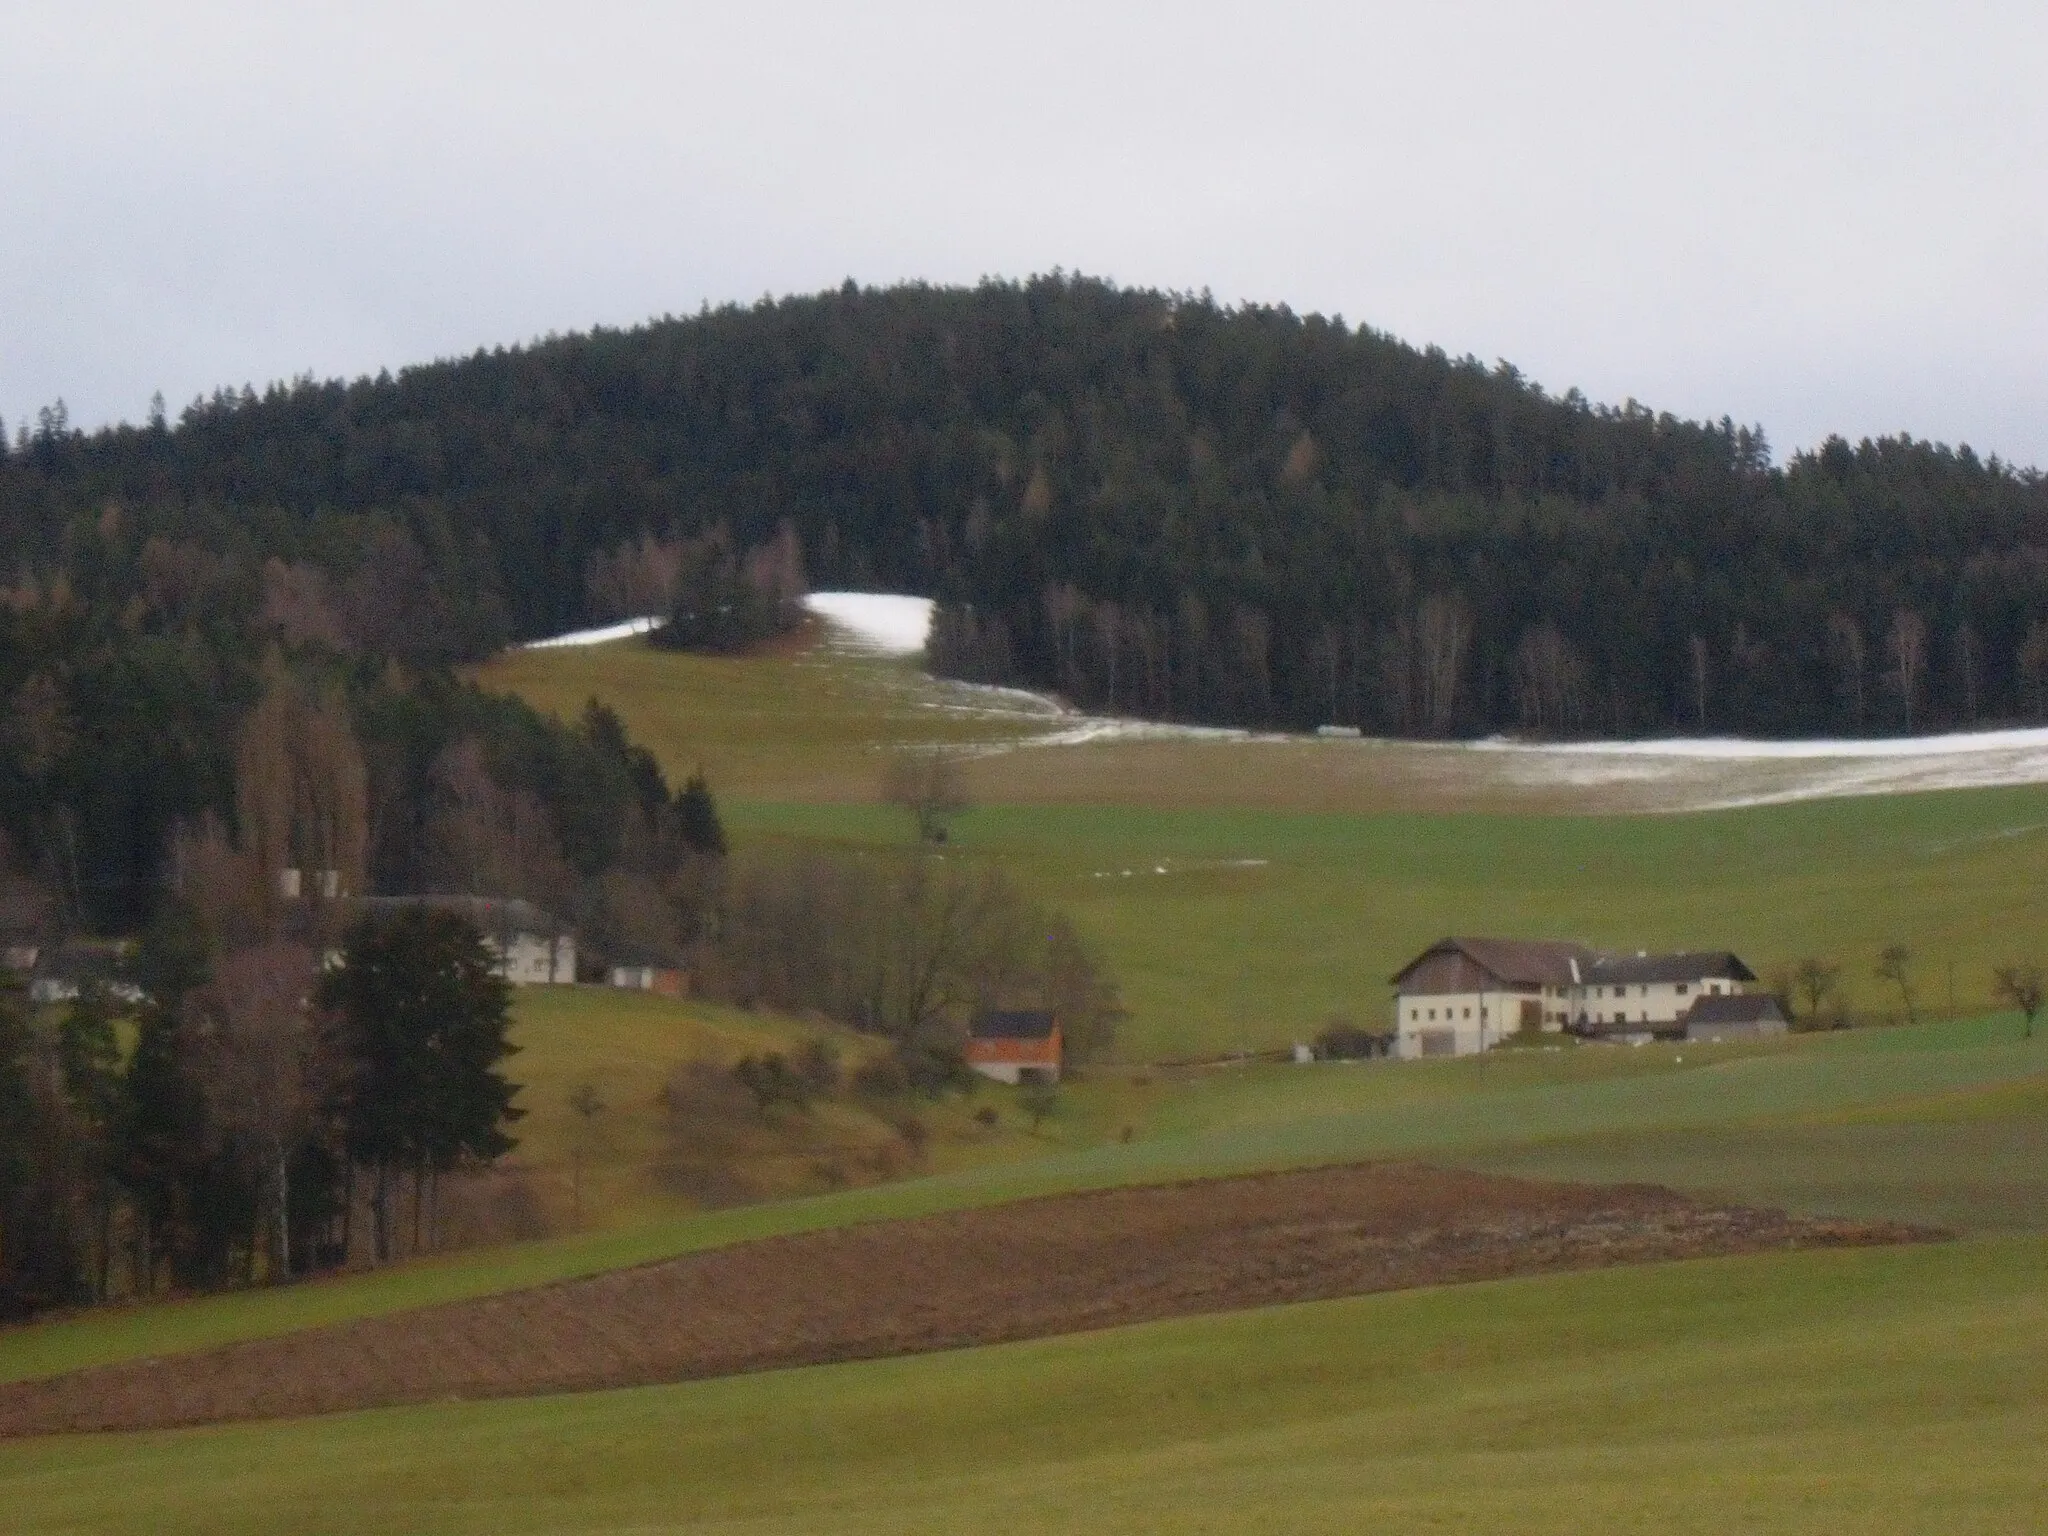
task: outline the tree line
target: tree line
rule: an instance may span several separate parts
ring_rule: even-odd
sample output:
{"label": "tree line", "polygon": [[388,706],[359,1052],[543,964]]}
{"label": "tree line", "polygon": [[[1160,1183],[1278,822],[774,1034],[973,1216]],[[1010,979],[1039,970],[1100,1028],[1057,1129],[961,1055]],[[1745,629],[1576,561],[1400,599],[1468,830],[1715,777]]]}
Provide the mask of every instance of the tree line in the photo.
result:
{"label": "tree line", "polygon": [[[1777,465],[1762,431],[1549,392],[1509,365],[1447,356],[1329,317],[1056,275],[963,289],[854,287],[487,352],[350,383],[306,379],[194,401],[178,418],[83,435],[54,408],[19,431],[0,465],[0,546],[18,551],[15,583],[88,580],[82,532],[111,511],[168,545],[156,583],[187,591],[207,558],[284,567],[269,598],[280,618],[384,655],[442,660],[620,613],[676,612],[676,551],[713,549],[686,615],[738,609],[787,578],[792,550],[812,584],[927,593],[944,603],[933,658],[955,675],[1054,688],[1093,708],[1232,723],[1356,725],[1385,733],[1889,732],[2048,716],[2048,491],[2037,472],[1907,437],[1827,444]],[[734,643],[711,623],[696,643]]]}
{"label": "tree line", "polygon": [[[328,965],[308,944],[285,938],[212,953],[192,909],[169,905],[141,939],[132,1004],[93,981],[52,1019],[36,1020],[12,974],[0,967],[0,1318],[44,1308],[288,1278],[337,1265],[364,1251],[378,1262],[431,1245],[437,1190],[446,1174],[487,1164],[510,1149],[516,1087],[504,1077],[509,991],[477,933],[456,915],[417,907],[355,924]],[[401,1240],[410,1195],[411,1241]],[[116,1020],[133,1031],[124,1050]]]}

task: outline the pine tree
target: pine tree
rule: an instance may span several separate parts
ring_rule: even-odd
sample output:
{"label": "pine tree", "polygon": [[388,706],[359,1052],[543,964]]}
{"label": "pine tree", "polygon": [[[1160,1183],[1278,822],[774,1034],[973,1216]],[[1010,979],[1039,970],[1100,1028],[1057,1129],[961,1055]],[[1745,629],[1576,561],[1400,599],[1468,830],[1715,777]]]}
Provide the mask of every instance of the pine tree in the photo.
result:
{"label": "pine tree", "polygon": [[692,775],[676,798],[675,805],[680,836],[688,849],[697,854],[722,858],[728,854],[727,838],[705,775],[701,767]]}

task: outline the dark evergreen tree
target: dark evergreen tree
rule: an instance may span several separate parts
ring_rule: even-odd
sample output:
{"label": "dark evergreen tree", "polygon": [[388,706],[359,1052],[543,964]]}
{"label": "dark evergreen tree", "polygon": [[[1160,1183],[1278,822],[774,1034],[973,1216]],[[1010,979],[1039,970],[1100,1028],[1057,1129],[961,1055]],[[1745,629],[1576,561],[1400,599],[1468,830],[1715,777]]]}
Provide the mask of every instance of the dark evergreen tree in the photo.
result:
{"label": "dark evergreen tree", "polygon": [[376,1257],[385,1262],[394,1254],[396,1180],[410,1175],[417,1204],[429,1178],[468,1162],[491,1162],[515,1145],[507,1129],[522,1113],[511,1105],[518,1088],[503,1077],[502,1065],[515,1049],[508,1041],[509,987],[495,972],[493,957],[475,928],[455,913],[418,906],[363,921],[350,933],[340,965],[326,973],[320,988],[320,1004],[333,1012],[344,1056],[355,1065],[337,1106],[348,1155],[371,1175]]}
{"label": "dark evergreen tree", "polygon": [[690,776],[675,802],[676,815],[683,844],[693,853],[718,858],[726,857],[728,850],[727,837],[706,777],[701,768]]}

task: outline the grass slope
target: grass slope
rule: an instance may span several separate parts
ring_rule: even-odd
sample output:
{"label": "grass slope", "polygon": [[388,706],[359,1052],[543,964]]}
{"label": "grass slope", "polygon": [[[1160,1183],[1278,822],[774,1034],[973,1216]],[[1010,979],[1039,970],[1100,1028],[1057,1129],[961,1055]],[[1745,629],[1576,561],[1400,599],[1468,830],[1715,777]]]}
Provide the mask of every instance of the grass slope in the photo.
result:
{"label": "grass slope", "polygon": [[1435,1063],[1248,1067],[1106,1076],[1076,1089],[1033,1160],[977,1163],[918,1179],[434,1259],[398,1269],[280,1289],[95,1313],[0,1333],[0,1379],[25,1377],[518,1288],[754,1237],[1107,1185],[1365,1158],[1402,1157],[1592,1179],[1652,1179],[1699,1192],[1829,1214],[1902,1217],[1984,1232],[2048,1231],[2048,1038],[2020,1044],[2008,1019],[1797,1038],[1775,1048],[1530,1051]]}
{"label": "grass slope", "polygon": [[[975,762],[974,793],[986,808],[960,819],[957,847],[1002,860],[1079,918],[1122,978],[1133,1012],[1124,1053],[1140,1060],[1278,1045],[1312,1034],[1332,1012],[1375,1021],[1386,1016],[1390,972],[1446,932],[1568,936],[1615,947],[1732,946],[1761,969],[1817,954],[1840,961],[1857,1008],[1897,1006],[1871,972],[1879,949],[1896,940],[1916,951],[1921,996],[1935,1006],[1988,1007],[1992,965],[2048,954],[2048,886],[2036,877],[2048,844],[2048,786],[1862,797],[1669,816],[1585,814],[1603,803],[1597,787],[1550,800],[1514,789],[1512,755],[1314,742],[1255,743],[1184,740],[1006,751]],[[1042,732],[1047,722],[991,713],[957,688],[920,677],[908,663],[850,656],[813,643],[747,659],[678,656],[633,643],[510,653],[478,671],[479,680],[571,718],[591,696],[612,703],[675,776],[705,764],[742,839],[820,839],[860,845],[902,841],[901,820],[874,806],[883,749],[918,741],[1012,743]]]}
{"label": "grass slope", "polygon": [[[518,1049],[506,1071],[520,1086],[518,1146],[506,1166],[529,1177],[553,1231],[630,1226],[692,1214],[701,1202],[671,1170],[670,1115],[662,1105],[663,1088],[678,1067],[694,1061],[728,1067],[745,1055],[778,1052],[790,1056],[811,1041],[824,1040],[836,1048],[846,1072],[878,1048],[875,1041],[821,1021],[803,1022],[703,1003],[594,987],[522,989],[515,994],[512,1039]],[[790,1197],[875,1179],[874,1157],[887,1147],[892,1158],[903,1151],[894,1123],[871,1109],[845,1098],[814,1104],[808,1113],[778,1112],[770,1124],[741,1123],[722,1140],[718,1156],[730,1166],[727,1183],[757,1198]],[[1024,1134],[1014,1118],[994,1130],[972,1122],[968,1107],[956,1102],[919,1109],[930,1138],[924,1149],[925,1167],[943,1171],[1036,1154],[1044,1144]],[[587,1084],[604,1106],[587,1121],[571,1109],[572,1095]],[[576,1219],[573,1193],[581,1162],[581,1220]]]}
{"label": "grass slope", "polygon": [[590,1396],[412,1409],[225,1430],[0,1444],[0,1506],[21,1532],[600,1532],[711,1529],[735,1531],[1346,1531],[2011,1532],[2048,1524],[2038,1449],[2048,1429],[2048,1242],[2031,1239],[1666,1265],[1396,1294],[1173,1322],[991,1349]]}
{"label": "grass slope", "polygon": [[[1841,962],[1852,1003],[1862,1009],[1898,1008],[1897,996],[1872,975],[1878,949],[1897,939],[1913,948],[1922,1003],[1947,1008],[1952,965],[1957,1007],[1989,1006],[1991,967],[2006,959],[2048,955],[2048,886],[2038,876],[2048,845],[2048,788],[1943,792],[1656,817],[1344,815],[1218,810],[1151,811],[1119,807],[986,807],[959,819],[954,848],[1001,861],[1074,916],[1121,978],[1132,1013],[1120,1048],[1129,1058],[1152,1059],[1275,1045],[1309,1037],[1332,1012],[1376,1023],[1388,1017],[1391,973],[1425,945],[1450,932],[1572,938],[1623,948],[1732,947],[1761,971],[1814,953]],[[874,843],[902,836],[895,818],[875,807],[734,805],[729,818],[743,837]]]}

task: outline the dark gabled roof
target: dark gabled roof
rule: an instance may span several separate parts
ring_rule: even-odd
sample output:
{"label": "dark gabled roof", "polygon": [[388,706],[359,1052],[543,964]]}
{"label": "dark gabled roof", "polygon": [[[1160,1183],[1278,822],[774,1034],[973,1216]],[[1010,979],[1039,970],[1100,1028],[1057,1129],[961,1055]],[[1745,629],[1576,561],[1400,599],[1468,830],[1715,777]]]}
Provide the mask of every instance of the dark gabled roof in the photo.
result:
{"label": "dark gabled roof", "polygon": [[1584,976],[1587,983],[1669,983],[1713,978],[1750,982],[1758,978],[1732,951],[1617,954],[1604,953],[1594,956]]}
{"label": "dark gabled roof", "polygon": [[1786,1015],[1777,997],[1769,993],[1711,994],[1699,996],[1681,1019],[1688,1026],[1695,1024],[1739,1024],[1786,1020]]}
{"label": "dark gabled roof", "polygon": [[1453,937],[1438,941],[1390,978],[1397,987],[1424,962],[1441,954],[1460,953],[1502,982],[1521,985],[1570,985],[1576,978],[1572,967],[1575,961],[1583,965],[1593,954],[1583,946],[1572,942]]}
{"label": "dark gabled roof", "polygon": [[373,911],[393,911],[411,907],[421,907],[458,913],[486,935],[525,933],[547,936],[559,935],[567,931],[549,915],[529,901],[518,898],[498,898],[456,894],[417,894],[413,895],[368,898],[363,905]]}
{"label": "dark gabled roof", "polygon": [[970,1037],[977,1039],[1048,1039],[1056,1026],[1056,1017],[1052,1012],[1040,1010],[985,1010],[976,1013],[970,1026]]}

